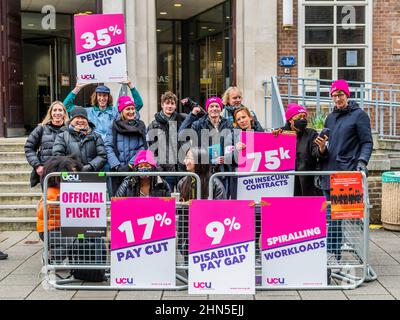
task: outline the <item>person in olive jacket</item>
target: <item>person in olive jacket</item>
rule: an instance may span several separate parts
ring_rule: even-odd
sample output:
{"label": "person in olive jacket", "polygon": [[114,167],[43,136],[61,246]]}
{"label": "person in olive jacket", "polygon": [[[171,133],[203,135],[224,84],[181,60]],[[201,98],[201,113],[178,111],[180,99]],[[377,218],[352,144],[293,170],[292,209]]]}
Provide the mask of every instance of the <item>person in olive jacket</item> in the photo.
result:
{"label": "person in olive jacket", "polygon": [[100,135],[94,132],[94,126],[89,122],[87,113],[84,107],[76,106],[71,112],[71,119],[68,125],[68,129],[58,135],[57,135],[53,149],[53,156],[61,156],[72,155],[83,164],[82,172],[98,172],[102,170],[107,161],[107,156],[103,140]]}
{"label": "person in olive jacket", "polygon": [[30,181],[31,187],[35,186],[40,182],[43,171],[45,161],[52,156],[52,150],[56,137],[61,131],[65,129],[65,125],[69,118],[66,108],[61,101],[54,101],[50,106],[45,117],[41,123],[32,131],[27,140],[24,147],[27,161],[32,166],[33,170],[31,174]]}

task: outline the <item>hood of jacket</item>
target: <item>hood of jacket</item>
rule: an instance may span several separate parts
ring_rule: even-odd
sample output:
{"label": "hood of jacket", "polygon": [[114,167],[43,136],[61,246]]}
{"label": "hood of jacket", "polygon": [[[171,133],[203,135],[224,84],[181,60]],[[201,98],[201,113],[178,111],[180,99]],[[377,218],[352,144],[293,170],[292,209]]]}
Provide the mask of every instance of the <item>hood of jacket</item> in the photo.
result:
{"label": "hood of jacket", "polygon": [[113,122],[113,127],[116,131],[118,133],[124,135],[145,135],[146,128],[144,123],[140,120],[134,120],[130,121],[126,120],[117,120]]}

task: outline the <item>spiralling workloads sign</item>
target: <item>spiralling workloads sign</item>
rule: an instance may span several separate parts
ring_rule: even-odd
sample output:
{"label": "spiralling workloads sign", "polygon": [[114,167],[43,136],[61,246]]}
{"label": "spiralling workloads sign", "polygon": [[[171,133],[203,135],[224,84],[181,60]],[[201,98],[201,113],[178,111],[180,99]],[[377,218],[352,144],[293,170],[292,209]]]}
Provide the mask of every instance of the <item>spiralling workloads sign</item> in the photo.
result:
{"label": "spiralling workloads sign", "polygon": [[78,82],[84,83],[105,82],[119,82],[127,80],[126,50],[124,24],[124,18],[123,14],[96,14],[94,15],[78,15],[74,17],[77,72]]}
{"label": "spiralling workloads sign", "polygon": [[262,275],[263,286],[274,287],[315,287],[327,285],[327,243],[326,220],[326,209],[327,203],[325,197],[304,197],[274,198],[262,198]]}
{"label": "spiralling workloads sign", "polygon": [[61,231],[63,236],[80,237],[99,237],[106,236],[107,229],[106,206],[106,176],[99,176],[80,173],[75,174],[62,174],[60,186],[60,215]]}
{"label": "spiralling workloads sign", "polygon": [[189,294],[255,294],[255,250],[254,217],[254,208],[252,201],[209,201],[197,200],[192,202],[189,212]]}
{"label": "spiralling workloads sign", "polygon": [[[296,135],[290,134],[282,134],[275,136],[270,133],[247,132],[243,131],[241,134],[241,140],[247,147],[239,154],[239,172],[275,172],[294,171],[296,158]],[[282,175],[252,176],[238,178],[238,199],[251,199],[259,202],[262,196],[293,196],[294,188],[294,177],[283,173]]]}
{"label": "spiralling workloads sign", "polygon": [[111,285],[124,287],[159,288],[169,288],[175,286],[176,267],[176,238],[175,215],[175,198],[112,198],[111,205]]}

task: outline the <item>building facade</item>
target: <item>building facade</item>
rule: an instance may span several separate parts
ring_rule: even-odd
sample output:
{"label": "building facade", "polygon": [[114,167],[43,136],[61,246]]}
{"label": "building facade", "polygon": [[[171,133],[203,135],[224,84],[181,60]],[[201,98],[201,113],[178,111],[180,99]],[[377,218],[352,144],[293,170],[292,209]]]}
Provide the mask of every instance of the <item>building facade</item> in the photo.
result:
{"label": "building facade", "polygon": [[[1,67],[0,88],[0,136],[8,137],[24,135],[40,122],[52,100],[62,100],[75,85],[76,77],[73,34],[73,15],[79,13],[125,13],[128,74],[141,93],[145,104],[141,118],[148,124],[159,108],[159,97],[165,90],[173,90],[181,99],[188,96],[202,103],[211,95],[221,95],[231,84],[243,88],[244,104],[255,111],[263,124],[268,116],[265,111],[263,82],[275,75],[310,78],[333,79],[342,78],[356,81],[398,83],[397,76],[400,70],[400,2],[396,0],[203,0],[172,1],[168,0],[90,0],[58,1],[0,0],[1,39],[0,44]],[[85,105],[94,86],[85,88],[78,98],[78,104]],[[280,67],[280,59],[285,56],[294,57],[295,64],[292,68]],[[109,84],[115,97],[124,91],[119,84]]]}

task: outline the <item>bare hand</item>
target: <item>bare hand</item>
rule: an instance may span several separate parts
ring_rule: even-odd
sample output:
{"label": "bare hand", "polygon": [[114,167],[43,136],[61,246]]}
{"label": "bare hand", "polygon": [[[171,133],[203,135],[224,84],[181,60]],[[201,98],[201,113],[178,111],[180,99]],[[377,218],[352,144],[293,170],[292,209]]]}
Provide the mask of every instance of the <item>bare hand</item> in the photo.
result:
{"label": "bare hand", "polygon": [[323,138],[321,137],[317,137],[315,141],[314,142],[319,146],[319,150],[321,154],[324,154],[326,150],[326,143],[328,140],[328,138],[325,134]]}
{"label": "bare hand", "polygon": [[224,156],[221,156],[217,158],[217,164],[224,164]]}
{"label": "bare hand", "polygon": [[244,143],[240,142],[239,141],[236,145],[236,150],[239,151],[243,150],[247,147],[246,146]]}
{"label": "bare hand", "polygon": [[133,88],[134,86],[132,82],[129,78],[128,76],[127,81],[122,81],[121,84],[124,84],[129,86],[129,88]]}
{"label": "bare hand", "polygon": [[85,87],[90,84],[88,83],[81,83],[77,82],[75,88],[73,90],[74,93],[77,94]]}
{"label": "bare hand", "polygon": [[283,132],[284,131],[280,128],[278,129],[274,129],[272,132],[273,135],[276,136],[277,136]]}
{"label": "bare hand", "polygon": [[192,114],[196,116],[197,115],[201,112],[201,108],[199,107],[194,107],[192,111]]}
{"label": "bare hand", "polygon": [[42,166],[40,166],[36,168],[36,173],[40,176],[44,175],[43,174],[44,167]]}

